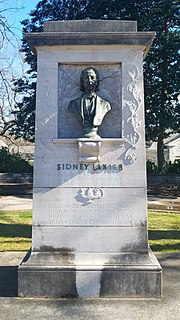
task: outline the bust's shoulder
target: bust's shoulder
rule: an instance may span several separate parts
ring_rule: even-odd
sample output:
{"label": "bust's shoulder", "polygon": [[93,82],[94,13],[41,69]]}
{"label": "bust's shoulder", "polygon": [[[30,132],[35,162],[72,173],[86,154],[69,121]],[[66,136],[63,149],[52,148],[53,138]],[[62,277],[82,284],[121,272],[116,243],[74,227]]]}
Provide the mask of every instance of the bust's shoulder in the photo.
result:
{"label": "bust's shoulder", "polygon": [[76,98],[71,100],[70,103],[74,103],[80,101],[81,101],[82,97],[82,95]]}
{"label": "bust's shoulder", "polygon": [[100,104],[106,108],[106,109],[110,110],[111,108],[110,102],[108,100],[101,98],[98,94],[97,97],[99,100]]}
{"label": "bust's shoulder", "polygon": [[68,108],[71,109],[75,108],[76,106],[80,104],[82,97],[81,95],[80,97],[78,97],[70,101],[69,104]]}

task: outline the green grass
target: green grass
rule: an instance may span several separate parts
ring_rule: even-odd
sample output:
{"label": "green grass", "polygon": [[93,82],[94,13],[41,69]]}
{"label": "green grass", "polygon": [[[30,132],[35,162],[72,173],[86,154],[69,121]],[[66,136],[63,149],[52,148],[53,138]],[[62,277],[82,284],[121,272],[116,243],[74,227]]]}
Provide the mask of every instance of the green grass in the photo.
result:
{"label": "green grass", "polygon": [[32,212],[30,211],[0,211],[0,251],[27,251],[30,249],[31,245],[31,236]]}
{"label": "green grass", "polygon": [[150,245],[153,251],[157,252],[157,251],[161,252],[180,251],[180,214],[169,213],[165,212],[150,212],[148,218],[149,241],[149,245]]}
{"label": "green grass", "polygon": [[[0,211],[0,251],[28,251],[31,246],[31,235],[32,211]],[[149,237],[149,243],[153,251],[167,252],[174,251],[180,251],[180,215],[171,213],[163,212],[150,212],[148,221]]]}

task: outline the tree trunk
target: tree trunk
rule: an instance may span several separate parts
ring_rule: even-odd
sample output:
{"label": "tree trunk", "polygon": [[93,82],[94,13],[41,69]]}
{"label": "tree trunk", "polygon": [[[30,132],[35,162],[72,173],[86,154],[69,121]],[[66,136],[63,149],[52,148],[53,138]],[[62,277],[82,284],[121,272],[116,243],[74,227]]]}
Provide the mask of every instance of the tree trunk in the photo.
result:
{"label": "tree trunk", "polygon": [[157,155],[158,165],[158,169],[159,173],[163,173],[164,169],[165,169],[165,165],[164,150],[164,146],[163,142],[164,136],[162,133],[158,135],[157,150]]}

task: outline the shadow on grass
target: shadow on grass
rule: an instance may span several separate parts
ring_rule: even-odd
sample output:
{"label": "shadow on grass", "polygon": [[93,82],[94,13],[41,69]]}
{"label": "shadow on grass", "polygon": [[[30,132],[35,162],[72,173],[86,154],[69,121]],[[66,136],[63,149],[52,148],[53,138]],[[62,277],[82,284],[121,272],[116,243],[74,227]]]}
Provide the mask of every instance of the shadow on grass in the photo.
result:
{"label": "shadow on grass", "polygon": [[32,232],[32,227],[31,225],[23,224],[0,224],[0,233],[1,237],[16,237],[27,238],[31,238]]}
{"label": "shadow on grass", "polygon": [[179,251],[180,249],[180,244],[169,244],[165,243],[167,244],[151,244],[150,246],[153,252],[154,251],[158,252],[162,252],[169,251],[167,252],[174,251]]}
{"label": "shadow on grass", "polygon": [[14,297],[18,295],[18,266],[1,266],[0,269],[0,297]]}
{"label": "shadow on grass", "polygon": [[[180,244],[178,243],[173,243],[173,240],[179,240],[180,238],[180,230],[149,230],[148,232],[149,236],[149,240],[151,240],[156,241],[157,243],[152,243],[150,245],[152,250],[155,251],[180,251]],[[159,243],[157,242],[159,242],[163,242],[161,243]]]}
{"label": "shadow on grass", "polygon": [[178,239],[176,240],[180,239],[180,230],[149,230],[148,233],[149,236],[149,240],[153,240],[168,239]]}

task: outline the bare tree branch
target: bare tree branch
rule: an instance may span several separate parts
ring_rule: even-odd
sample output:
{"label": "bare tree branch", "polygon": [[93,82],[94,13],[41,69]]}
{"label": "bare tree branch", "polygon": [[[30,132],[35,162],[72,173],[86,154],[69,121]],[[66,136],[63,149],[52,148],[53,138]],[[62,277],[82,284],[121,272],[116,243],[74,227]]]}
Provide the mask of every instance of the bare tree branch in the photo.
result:
{"label": "bare tree branch", "polygon": [[19,46],[20,40],[14,31],[15,30],[14,26],[9,23],[8,16],[13,12],[17,12],[20,8],[11,6],[10,1],[1,1],[0,2],[0,57],[0,135],[8,134],[8,130],[17,124],[15,117],[13,112],[17,106],[16,96],[17,94],[14,86],[14,82],[17,78],[17,73],[21,70],[20,78],[22,75],[23,67],[22,57],[20,53]]}

